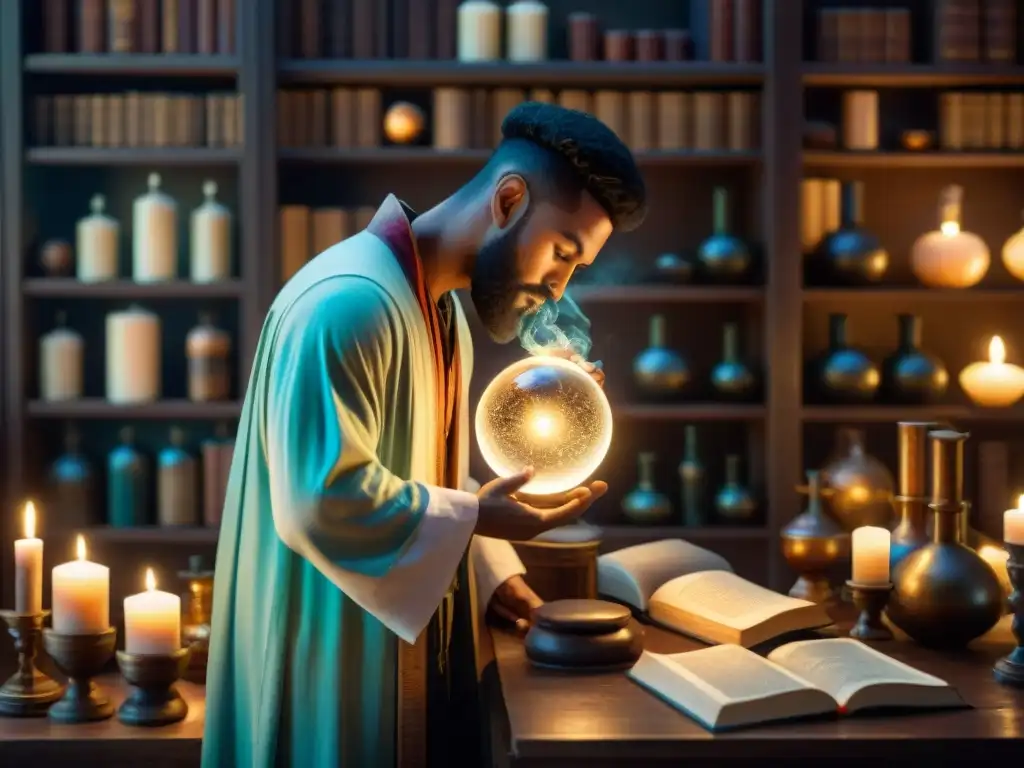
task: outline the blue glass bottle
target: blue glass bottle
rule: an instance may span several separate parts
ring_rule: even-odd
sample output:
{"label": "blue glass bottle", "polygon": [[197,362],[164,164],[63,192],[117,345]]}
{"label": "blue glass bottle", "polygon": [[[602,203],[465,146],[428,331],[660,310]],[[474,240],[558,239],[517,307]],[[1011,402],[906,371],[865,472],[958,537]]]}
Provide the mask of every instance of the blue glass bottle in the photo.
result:
{"label": "blue glass bottle", "polygon": [[87,458],[81,451],[81,435],[75,427],[69,425],[64,436],[64,451],[52,464],[48,474],[49,506],[56,514],[62,526],[72,529],[86,528],[100,522],[97,506],[96,481],[92,468]]}
{"label": "blue glass bottle", "polygon": [[184,433],[182,429],[175,427],[170,430],[170,444],[161,450],[158,455],[157,486],[157,520],[160,526],[193,526],[199,524],[199,506],[197,498],[198,468],[196,459],[186,450]]}
{"label": "blue glass bottle", "polygon": [[134,445],[134,431],[126,426],[121,432],[121,444],[110,453],[108,459],[108,522],[113,527],[122,528],[152,525],[154,521],[150,496],[151,484],[150,477],[151,473],[148,460]]}

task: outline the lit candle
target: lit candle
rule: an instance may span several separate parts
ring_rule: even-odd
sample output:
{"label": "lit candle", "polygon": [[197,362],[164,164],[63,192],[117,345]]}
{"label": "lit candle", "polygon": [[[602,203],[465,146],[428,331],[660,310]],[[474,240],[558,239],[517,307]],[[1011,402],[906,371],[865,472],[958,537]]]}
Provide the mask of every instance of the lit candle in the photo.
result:
{"label": "lit candle", "polygon": [[889,568],[891,535],[889,531],[881,527],[865,526],[854,530],[852,536],[852,581],[857,584],[866,585],[888,585],[890,578]]}
{"label": "lit candle", "polygon": [[959,380],[962,388],[974,403],[984,407],[1008,407],[1018,401],[1024,394],[1024,369],[1016,365],[1006,362],[1006,351],[1004,341],[998,336],[992,336],[988,350],[989,360],[972,363],[960,371]]}
{"label": "lit candle", "polygon": [[1008,544],[1020,545],[1024,545],[1024,493],[1018,499],[1018,504],[1016,509],[1009,509],[1004,514],[1004,542]]}
{"label": "lit candle", "polygon": [[52,572],[52,622],[54,631],[61,634],[84,635],[104,633],[109,629],[109,568],[86,560],[86,545],[83,537],[78,535],[76,545],[77,559],[55,567]]}
{"label": "lit candle", "polygon": [[42,610],[43,541],[35,536],[36,526],[36,508],[30,500],[25,506],[23,514],[23,528],[24,538],[14,541],[15,565],[15,612],[25,614],[40,614]]}
{"label": "lit candle", "polygon": [[126,598],[124,602],[125,637],[125,649],[127,653],[145,655],[169,655],[179,650],[181,641],[181,600],[177,595],[156,590],[156,583],[152,569],[146,569],[146,591]]}

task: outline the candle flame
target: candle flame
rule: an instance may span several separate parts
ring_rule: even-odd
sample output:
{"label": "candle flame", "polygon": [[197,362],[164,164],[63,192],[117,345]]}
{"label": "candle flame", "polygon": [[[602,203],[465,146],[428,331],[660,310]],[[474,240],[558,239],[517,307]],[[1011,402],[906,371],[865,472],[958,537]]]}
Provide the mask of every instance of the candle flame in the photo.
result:
{"label": "candle flame", "polygon": [[1018,498],[1017,505],[1017,509],[1020,510],[1024,510],[1024,494],[1021,494]]}
{"label": "candle flame", "polygon": [[154,591],[156,588],[156,581],[154,573],[152,568],[147,568],[145,578],[145,584],[147,591]]}
{"label": "candle flame", "polygon": [[988,351],[990,363],[1001,364],[1005,363],[1006,357],[1006,352],[1005,345],[1000,336],[996,335],[991,338]]}
{"label": "candle flame", "polygon": [[28,501],[25,506],[23,523],[24,531],[24,538],[29,539],[34,539],[36,532],[36,511],[33,501]]}
{"label": "candle flame", "polygon": [[87,552],[85,540],[82,535],[78,535],[76,541],[76,549],[77,559],[80,561],[85,561]]}
{"label": "candle flame", "polygon": [[948,237],[957,236],[960,232],[960,226],[958,221],[946,221],[941,223],[940,228],[942,234]]}

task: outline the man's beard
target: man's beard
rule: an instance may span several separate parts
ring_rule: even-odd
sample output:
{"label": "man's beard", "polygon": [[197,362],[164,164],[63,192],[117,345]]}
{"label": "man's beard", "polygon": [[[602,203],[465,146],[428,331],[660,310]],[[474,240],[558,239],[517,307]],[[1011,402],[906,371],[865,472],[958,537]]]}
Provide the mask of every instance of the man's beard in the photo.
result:
{"label": "man's beard", "polygon": [[[480,320],[493,340],[502,344],[510,342],[517,337],[521,321],[527,311],[517,306],[518,300],[525,289],[516,272],[516,251],[519,236],[528,218],[526,214],[504,233],[481,248],[474,263],[471,286],[471,297]],[[538,296],[538,306],[544,297]]]}

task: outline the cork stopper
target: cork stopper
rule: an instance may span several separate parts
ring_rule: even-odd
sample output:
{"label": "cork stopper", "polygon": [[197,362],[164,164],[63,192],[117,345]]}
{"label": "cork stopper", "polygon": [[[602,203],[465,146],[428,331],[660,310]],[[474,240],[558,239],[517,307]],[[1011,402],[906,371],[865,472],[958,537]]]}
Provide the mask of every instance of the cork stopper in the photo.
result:
{"label": "cork stopper", "polygon": [[207,202],[214,202],[218,189],[216,182],[212,180],[207,180],[203,183],[202,190],[204,197]]}
{"label": "cork stopper", "polygon": [[161,185],[161,176],[157,173],[154,172],[149,174],[147,178],[147,184],[150,192],[158,192]]}
{"label": "cork stopper", "polygon": [[961,219],[961,214],[963,194],[963,187],[956,185],[949,185],[941,192],[939,204],[940,224],[959,224]]}
{"label": "cork stopper", "polygon": [[92,197],[90,201],[90,210],[93,215],[103,215],[105,208],[105,195],[97,194]]}

